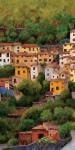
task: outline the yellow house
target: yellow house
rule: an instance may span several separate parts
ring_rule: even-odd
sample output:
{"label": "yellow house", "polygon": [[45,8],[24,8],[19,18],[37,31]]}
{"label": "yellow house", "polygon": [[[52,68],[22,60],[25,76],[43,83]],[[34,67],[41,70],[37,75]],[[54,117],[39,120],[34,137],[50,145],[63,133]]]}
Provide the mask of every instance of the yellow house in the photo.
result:
{"label": "yellow house", "polygon": [[63,46],[63,52],[69,52],[71,48],[72,49],[73,48],[73,44],[69,43],[65,43]]}
{"label": "yellow house", "polygon": [[51,81],[50,82],[50,91],[52,94],[52,95],[56,96],[54,95],[59,95],[64,91],[66,87],[65,84],[65,80],[61,79],[56,79]]}
{"label": "yellow house", "polygon": [[15,76],[17,77],[21,77],[23,79],[28,79],[30,76],[30,70],[27,66],[21,65],[17,65],[19,66],[15,66]]}
{"label": "yellow house", "polygon": [[70,81],[75,82],[75,69],[70,69]]}
{"label": "yellow house", "polygon": [[21,52],[34,53],[39,53],[40,51],[40,47],[36,44],[23,44],[21,51]]}

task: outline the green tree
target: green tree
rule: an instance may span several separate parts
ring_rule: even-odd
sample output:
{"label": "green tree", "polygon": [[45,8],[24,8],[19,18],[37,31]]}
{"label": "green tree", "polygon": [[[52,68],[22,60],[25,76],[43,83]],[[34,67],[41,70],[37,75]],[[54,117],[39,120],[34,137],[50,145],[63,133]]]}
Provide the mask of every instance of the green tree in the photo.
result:
{"label": "green tree", "polygon": [[43,72],[40,72],[37,78],[37,80],[42,86],[43,84],[44,79],[45,81],[45,76]]}
{"label": "green tree", "polygon": [[34,120],[32,119],[22,119],[19,126],[20,131],[27,131],[31,129],[34,125]]}
{"label": "green tree", "polygon": [[[42,111],[42,110],[41,106],[40,108],[35,106],[30,107],[27,111],[25,111],[22,117],[22,119],[31,119],[32,118],[34,120],[35,124],[39,122],[40,120],[40,115]],[[33,114],[34,114],[34,115],[33,116]]]}
{"label": "green tree", "polygon": [[23,80],[18,86],[18,90],[22,92],[23,94],[27,96],[31,95],[32,96],[36,96],[34,97],[38,96],[39,92],[40,93],[42,87],[41,87],[40,83],[36,81],[32,81],[28,79],[29,80]]}
{"label": "green tree", "polygon": [[7,66],[0,67],[0,78],[5,77],[10,77],[14,75],[15,73],[15,68],[14,67],[10,65],[5,65]]}
{"label": "green tree", "polygon": [[52,121],[52,113],[48,108],[47,110],[43,110],[43,111],[40,116],[40,117],[42,121]]}
{"label": "green tree", "polygon": [[68,107],[63,107],[65,108],[60,107],[56,107],[54,111],[54,119],[58,124],[65,123],[67,121],[72,119],[73,111],[74,110]]}
{"label": "green tree", "polygon": [[70,136],[71,127],[70,126],[68,123],[64,123],[66,124],[61,125],[59,129],[59,131],[61,138],[66,138]]}
{"label": "green tree", "polygon": [[11,26],[7,28],[6,35],[7,42],[13,42],[17,41],[17,35],[16,30],[14,26]]}

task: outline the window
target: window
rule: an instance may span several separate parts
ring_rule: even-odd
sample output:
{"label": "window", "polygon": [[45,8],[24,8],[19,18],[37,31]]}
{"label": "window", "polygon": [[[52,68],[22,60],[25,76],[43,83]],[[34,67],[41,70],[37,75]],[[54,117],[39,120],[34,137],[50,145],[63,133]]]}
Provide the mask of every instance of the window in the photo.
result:
{"label": "window", "polygon": [[44,137],[44,134],[39,134],[38,137],[40,139]]}
{"label": "window", "polygon": [[17,63],[19,63],[19,60],[17,58]]}
{"label": "window", "polygon": [[16,48],[19,49],[19,47]]}
{"label": "window", "polygon": [[18,71],[18,75],[20,75],[20,71]]}
{"label": "window", "polygon": [[24,62],[27,62],[27,60],[24,60]]}
{"label": "window", "polygon": [[9,49],[9,47],[6,48]]}
{"label": "window", "polygon": [[63,64],[63,62],[60,63]]}
{"label": "window", "polygon": [[59,90],[59,87],[56,87],[56,90]]}
{"label": "window", "polygon": [[2,54],[0,52],[0,58]]}
{"label": "window", "polygon": [[5,58],[4,60],[3,58],[3,62],[6,62]]}
{"label": "window", "polygon": [[72,40],[75,41],[75,39]]}
{"label": "window", "polygon": [[49,63],[51,60],[52,59],[49,59]]}
{"label": "window", "polygon": [[49,73],[47,73],[47,76],[49,76]]}
{"label": "window", "polygon": [[54,92],[54,88],[51,88],[51,92]]}
{"label": "window", "polygon": [[75,33],[72,35],[75,36]]}
{"label": "window", "polygon": [[9,63],[9,58],[8,61]]}
{"label": "window", "polygon": [[7,57],[9,57],[9,53],[7,53]]}
{"label": "window", "polygon": [[39,61],[42,61],[42,59],[39,59]]}
{"label": "window", "polygon": [[48,59],[44,59],[45,63],[47,60]]}
{"label": "window", "polygon": [[13,59],[11,61],[13,64]]}
{"label": "window", "polygon": [[35,67],[33,67],[33,70],[35,70]]}
{"label": "window", "polygon": [[33,79],[35,79],[35,75],[33,75]]}
{"label": "window", "polygon": [[25,73],[25,70],[22,72]]}
{"label": "window", "polygon": [[16,83],[16,79],[14,79],[14,83]]}

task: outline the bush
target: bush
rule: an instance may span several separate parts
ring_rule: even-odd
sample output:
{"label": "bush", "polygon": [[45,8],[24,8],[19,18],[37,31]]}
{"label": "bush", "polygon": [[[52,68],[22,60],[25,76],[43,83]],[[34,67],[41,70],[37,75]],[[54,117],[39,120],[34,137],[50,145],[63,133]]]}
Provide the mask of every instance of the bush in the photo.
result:
{"label": "bush", "polygon": [[13,138],[9,139],[9,140],[7,144],[9,145],[7,146],[14,146],[18,144],[18,139],[16,138]]}
{"label": "bush", "polygon": [[60,107],[56,107],[54,111],[54,119],[58,124],[65,123],[67,121],[72,119],[73,113],[74,112],[73,109],[72,109],[68,107],[63,107],[65,108]]}
{"label": "bush", "polygon": [[52,112],[51,111],[47,109],[48,110],[45,110],[42,112],[40,117],[42,121],[51,121],[52,119]]}
{"label": "bush", "polygon": [[27,111],[25,111],[22,117],[22,119],[33,119],[35,123],[35,124],[39,122],[40,120],[40,115],[42,111],[42,108],[39,108],[35,106],[30,107],[32,108],[27,109]]}
{"label": "bush", "polygon": [[25,119],[21,120],[19,127],[20,130],[23,131],[27,131],[31,129],[34,125],[34,120],[30,119]]}
{"label": "bush", "polygon": [[59,129],[60,137],[62,138],[66,138],[70,136],[71,127],[69,123],[64,123],[66,124],[61,125]]}

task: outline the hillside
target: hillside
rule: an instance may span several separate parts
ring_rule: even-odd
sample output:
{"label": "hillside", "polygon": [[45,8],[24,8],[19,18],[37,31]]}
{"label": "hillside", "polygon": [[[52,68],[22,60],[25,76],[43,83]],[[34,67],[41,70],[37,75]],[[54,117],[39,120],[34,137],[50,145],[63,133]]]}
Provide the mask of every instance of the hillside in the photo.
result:
{"label": "hillside", "polygon": [[43,20],[41,19],[46,19],[50,20],[51,18],[52,17],[57,13],[63,10],[63,9],[70,13],[70,14],[74,16],[75,12],[75,0],[27,0],[29,1],[25,0],[0,0],[0,25],[6,25],[10,22],[14,22],[16,24],[22,24],[26,21],[25,20],[32,18],[31,19],[35,21],[40,19]]}

